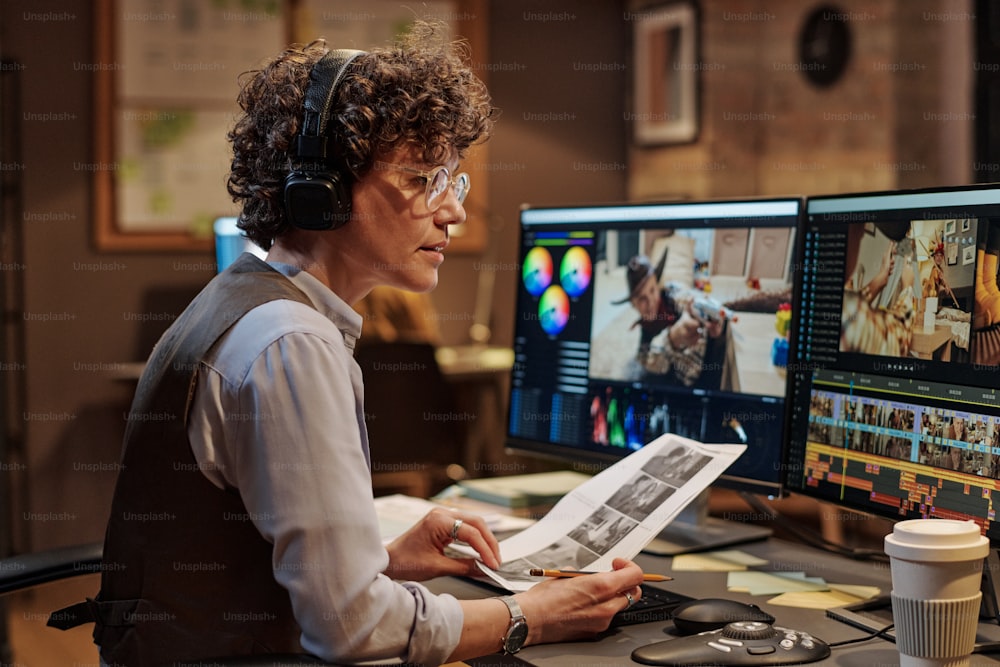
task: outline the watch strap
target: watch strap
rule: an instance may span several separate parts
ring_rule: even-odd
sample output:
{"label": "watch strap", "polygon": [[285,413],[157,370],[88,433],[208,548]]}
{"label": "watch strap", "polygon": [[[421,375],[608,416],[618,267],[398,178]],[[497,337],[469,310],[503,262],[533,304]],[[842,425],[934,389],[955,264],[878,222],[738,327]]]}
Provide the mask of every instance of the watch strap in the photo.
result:
{"label": "watch strap", "polygon": [[527,637],[527,624],[524,616],[519,604],[514,596],[504,596],[499,599],[507,606],[511,616],[510,624],[501,640],[502,646],[502,651],[507,654],[513,654],[519,651],[523,646],[524,642]]}
{"label": "watch strap", "polygon": [[504,596],[500,598],[508,608],[510,612],[512,622],[524,619],[523,613],[515,597],[511,595],[507,596]]}

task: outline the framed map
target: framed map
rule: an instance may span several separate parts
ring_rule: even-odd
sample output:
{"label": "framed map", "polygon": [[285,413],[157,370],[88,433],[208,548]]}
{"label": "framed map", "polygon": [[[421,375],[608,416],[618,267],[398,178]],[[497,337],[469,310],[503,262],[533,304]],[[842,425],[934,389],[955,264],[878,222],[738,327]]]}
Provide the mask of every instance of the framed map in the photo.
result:
{"label": "framed map", "polygon": [[[95,62],[91,64],[95,89],[94,162],[87,165],[93,174],[95,243],[99,250],[208,250],[213,246],[212,226],[214,219],[239,213],[225,189],[232,154],[226,136],[236,117],[239,75],[278,53],[290,42],[308,42],[323,36],[332,48],[366,48],[388,42],[417,17],[441,21],[476,44],[485,40],[484,0],[442,0],[421,3],[419,16],[401,2],[384,0],[218,0],[206,2],[187,0],[95,0]],[[454,250],[480,250],[485,242],[485,223],[476,221],[475,208],[487,210],[485,180],[464,164],[475,180],[467,205],[470,223],[456,228]],[[474,159],[482,161],[485,155],[481,148]]]}
{"label": "framed map", "polygon": [[163,250],[211,248],[213,219],[237,212],[224,186],[231,154],[225,137],[235,118],[239,73],[280,50],[288,37],[287,22],[280,2],[156,0],[96,0],[96,57],[94,65],[96,101],[94,184],[96,244],[100,250],[140,249]]}

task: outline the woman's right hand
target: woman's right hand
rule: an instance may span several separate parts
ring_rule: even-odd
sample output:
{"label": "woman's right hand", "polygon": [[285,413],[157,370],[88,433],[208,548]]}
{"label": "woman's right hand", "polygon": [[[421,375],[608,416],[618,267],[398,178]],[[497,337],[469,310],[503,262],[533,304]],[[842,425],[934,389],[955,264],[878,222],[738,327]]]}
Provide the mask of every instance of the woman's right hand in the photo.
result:
{"label": "woman's right hand", "polygon": [[643,573],[639,565],[624,559],[615,559],[612,572],[545,581],[516,596],[524,614],[529,629],[528,644],[535,644],[556,642],[587,638],[608,629],[614,615],[630,605],[625,593],[629,593],[634,601],[640,598]]}

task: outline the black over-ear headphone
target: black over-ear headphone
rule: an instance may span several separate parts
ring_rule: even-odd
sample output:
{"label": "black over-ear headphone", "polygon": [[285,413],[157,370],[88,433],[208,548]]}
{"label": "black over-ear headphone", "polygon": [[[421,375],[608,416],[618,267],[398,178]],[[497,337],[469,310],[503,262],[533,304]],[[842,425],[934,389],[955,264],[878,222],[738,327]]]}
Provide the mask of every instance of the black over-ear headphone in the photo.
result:
{"label": "black over-ear headphone", "polygon": [[351,209],[350,184],[344,175],[336,171],[331,171],[328,165],[328,140],[326,133],[331,108],[340,82],[349,64],[364,51],[342,49],[329,51],[312,68],[304,102],[304,119],[296,142],[297,164],[285,179],[284,200],[287,219],[293,226],[308,230],[326,230],[339,228],[349,220]]}

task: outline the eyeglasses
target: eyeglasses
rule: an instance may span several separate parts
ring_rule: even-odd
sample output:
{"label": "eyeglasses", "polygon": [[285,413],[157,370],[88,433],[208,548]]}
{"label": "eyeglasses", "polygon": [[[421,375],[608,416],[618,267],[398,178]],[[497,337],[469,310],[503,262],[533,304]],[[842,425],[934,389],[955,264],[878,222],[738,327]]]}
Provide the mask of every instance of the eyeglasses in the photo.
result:
{"label": "eyeglasses", "polygon": [[452,177],[448,168],[442,165],[429,171],[425,171],[414,168],[387,162],[379,161],[377,164],[383,167],[414,174],[423,178],[426,184],[425,199],[429,211],[434,212],[441,206],[444,200],[444,195],[450,185],[459,204],[463,203],[470,189],[470,177],[466,172],[459,173]]}

